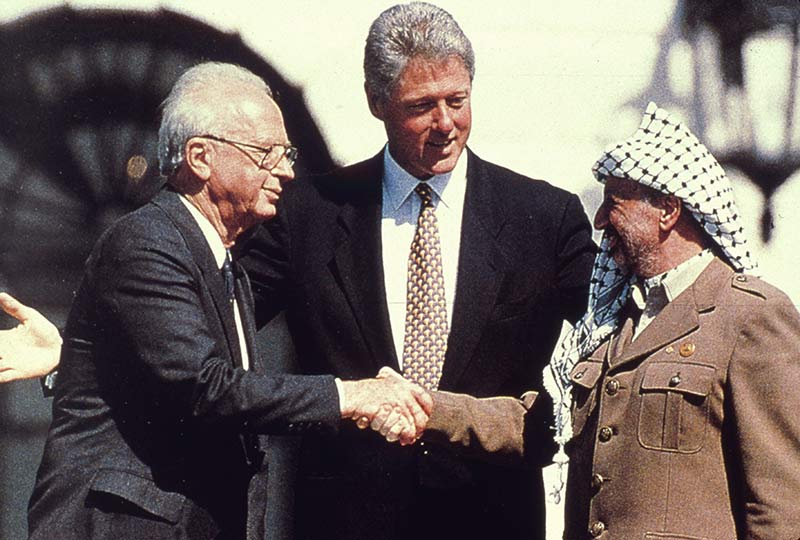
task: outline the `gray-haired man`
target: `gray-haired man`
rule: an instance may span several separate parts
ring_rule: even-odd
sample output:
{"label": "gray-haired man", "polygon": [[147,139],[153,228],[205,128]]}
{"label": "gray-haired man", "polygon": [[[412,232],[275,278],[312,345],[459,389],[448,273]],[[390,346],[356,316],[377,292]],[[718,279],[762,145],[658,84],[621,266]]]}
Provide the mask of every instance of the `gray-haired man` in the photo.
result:
{"label": "gray-haired man", "polygon": [[[479,396],[520,394],[527,389],[542,389],[541,373],[548,360],[564,319],[575,321],[585,309],[590,271],[595,251],[587,219],[576,196],[482,160],[465,146],[471,129],[471,97],[475,63],[472,45],[450,14],[430,4],[416,3],[395,6],[382,13],[370,28],[365,51],[365,88],[370,111],[384,123],[389,143],[372,159],[313,179],[286,184],[276,217],[245,245],[240,260],[252,279],[257,321],[260,325],[284,309],[302,371],[309,374],[334,374],[346,381],[370,376],[386,365],[430,389],[448,390]],[[296,536],[303,539],[477,539],[494,538],[535,540],[544,537],[544,496],[539,465],[552,455],[552,439],[544,436],[532,450],[534,467],[518,469],[475,462],[450,449],[432,446],[423,441],[413,447],[393,447],[354,427],[335,436],[306,436],[302,445],[295,512]],[[528,424],[545,427],[550,410],[545,404]],[[404,423],[373,425],[391,438]]]}
{"label": "gray-haired man", "polygon": [[[236,65],[205,63],[184,72],[166,100],[159,137],[160,163],[169,183],[151,202],[112,225],[97,243],[68,318],[53,409],[53,418],[29,509],[29,530],[31,539],[243,539],[248,528],[256,535],[263,520],[263,499],[248,512],[247,500],[251,477],[262,461],[256,434],[338,430],[340,418],[372,417],[383,403],[405,410],[411,425],[421,429],[430,407],[429,397],[416,386],[395,378],[340,382],[329,376],[273,376],[266,374],[255,347],[250,283],[229,252],[244,231],[274,216],[283,185],[292,179],[295,153],[287,137],[280,111],[263,80]],[[48,328],[4,297],[2,304],[42,331]],[[408,443],[416,431],[395,433]]]}

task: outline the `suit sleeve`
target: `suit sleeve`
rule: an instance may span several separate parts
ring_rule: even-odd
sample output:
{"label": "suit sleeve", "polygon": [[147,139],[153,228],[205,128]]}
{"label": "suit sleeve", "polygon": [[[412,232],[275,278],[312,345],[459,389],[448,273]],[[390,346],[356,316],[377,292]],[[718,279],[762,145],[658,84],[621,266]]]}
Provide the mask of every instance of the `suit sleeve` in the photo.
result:
{"label": "suit sleeve", "polygon": [[302,426],[338,428],[339,406],[334,378],[329,376],[270,376],[236,368],[231,362],[204,279],[186,247],[166,234],[154,240],[149,232],[135,230],[126,230],[109,238],[96,261],[91,279],[97,320],[106,335],[100,340],[113,340],[113,350],[121,351],[116,361],[123,373],[141,381],[164,411],[195,421],[262,433],[290,431]]}
{"label": "suit sleeve", "polygon": [[592,230],[587,217],[577,196],[571,193],[565,208],[558,234],[556,255],[558,262],[557,286],[559,291],[560,308],[565,319],[574,324],[585,312],[588,300],[589,282],[597,250],[596,246],[592,239]]}
{"label": "suit sleeve", "polygon": [[730,400],[734,421],[731,436],[734,440],[738,459],[732,460],[737,471],[729,471],[729,476],[741,480],[733,495],[741,538],[753,539],[768,538],[800,538],[800,315],[786,296],[771,296],[753,311],[739,335],[729,367]]}

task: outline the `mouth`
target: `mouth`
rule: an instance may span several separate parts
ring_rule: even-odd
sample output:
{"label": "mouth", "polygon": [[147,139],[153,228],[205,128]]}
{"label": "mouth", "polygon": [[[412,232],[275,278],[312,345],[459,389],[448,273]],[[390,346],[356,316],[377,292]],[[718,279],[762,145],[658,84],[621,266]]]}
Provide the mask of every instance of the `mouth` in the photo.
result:
{"label": "mouth", "polygon": [[444,141],[427,141],[425,146],[430,146],[439,149],[444,149],[454,143],[456,139],[448,139]]}
{"label": "mouth", "polygon": [[273,190],[265,186],[260,189],[267,197],[271,203],[277,202],[280,197],[280,193]]}
{"label": "mouth", "polygon": [[613,231],[607,228],[606,233],[606,237],[608,240],[608,247],[610,252],[614,251],[619,241],[619,236]]}

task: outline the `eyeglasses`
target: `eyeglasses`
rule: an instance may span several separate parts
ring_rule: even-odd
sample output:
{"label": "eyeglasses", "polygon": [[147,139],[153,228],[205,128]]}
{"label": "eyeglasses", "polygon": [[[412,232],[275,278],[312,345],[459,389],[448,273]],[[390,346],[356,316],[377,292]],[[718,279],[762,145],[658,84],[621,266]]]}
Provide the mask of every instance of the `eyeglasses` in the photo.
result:
{"label": "eyeglasses", "polygon": [[[298,158],[299,152],[296,147],[286,144],[277,143],[267,147],[262,147],[255,145],[227,139],[213,135],[207,134],[196,136],[231,145],[248,155],[260,169],[272,172],[285,156],[290,167],[294,165]],[[264,155],[260,159],[254,158],[248,148]]]}

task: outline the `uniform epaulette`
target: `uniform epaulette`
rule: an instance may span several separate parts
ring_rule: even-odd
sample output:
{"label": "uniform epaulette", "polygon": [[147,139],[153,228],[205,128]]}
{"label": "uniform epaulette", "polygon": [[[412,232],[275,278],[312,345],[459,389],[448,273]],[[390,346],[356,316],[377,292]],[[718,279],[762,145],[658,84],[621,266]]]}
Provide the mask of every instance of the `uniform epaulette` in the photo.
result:
{"label": "uniform epaulette", "polygon": [[767,299],[768,295],[768,290],[772,288],[770,285],[758,278],[750,275],[737,273],[732,276],[731,284],[733,288],[755,295],[763,299]]}

